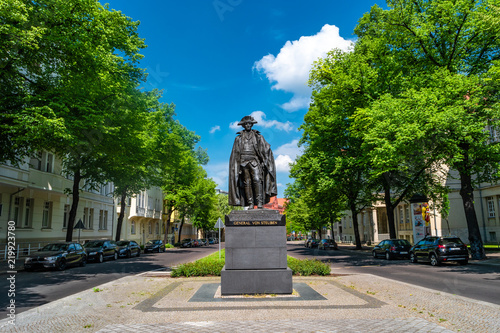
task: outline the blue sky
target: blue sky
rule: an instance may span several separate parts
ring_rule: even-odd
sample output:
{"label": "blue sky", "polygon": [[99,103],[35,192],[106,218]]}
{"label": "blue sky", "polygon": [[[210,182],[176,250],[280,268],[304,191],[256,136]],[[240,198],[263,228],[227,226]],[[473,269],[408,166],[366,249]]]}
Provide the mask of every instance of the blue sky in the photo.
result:
{"label": "blue sky", "polygon": [[101,2],[108,3],[110,8],[121,11],[135,21],[140,21],[139,35],[146,40],[147,48],[141,53],[145,56],[140,65],[149,73],[145,89],[149,90],[156,88],[163,90],[163,102],[176,104],[177,119],[186,127],[201,136],[200,146],[207,149],[211,161],[205,168],[209,176],[216,181],[220,189],[227,190],[227,181],[229,157],[236,132],[242,129],[235,124],[244,116],[251,115],[259,122],[253,128],[260,131],[271,145],[277,165],[278,196],[282,197],[286,184],[292,182],[288,175],[288,164],[300,153],[297,143],[301,135],[298,129],[307,110],[311,91],[307,84],[308,75],[312,62],[334,47],[345,49],[356,40],[353,31],[360,17],[375,4],[386,8],[385,1],[343,1],[311,0],[307,1],[215,0],[186,0],[180,1],[162,0],[115,0]]}

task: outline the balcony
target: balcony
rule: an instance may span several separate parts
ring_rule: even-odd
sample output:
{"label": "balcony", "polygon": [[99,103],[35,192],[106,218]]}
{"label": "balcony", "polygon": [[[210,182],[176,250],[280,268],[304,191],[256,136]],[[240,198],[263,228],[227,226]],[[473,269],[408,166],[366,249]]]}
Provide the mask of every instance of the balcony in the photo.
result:
{"label": "balcony", "polygon": [[136,212],[137,216],[140,216],[145,217],[145,208],[141,207],[136,207]]}

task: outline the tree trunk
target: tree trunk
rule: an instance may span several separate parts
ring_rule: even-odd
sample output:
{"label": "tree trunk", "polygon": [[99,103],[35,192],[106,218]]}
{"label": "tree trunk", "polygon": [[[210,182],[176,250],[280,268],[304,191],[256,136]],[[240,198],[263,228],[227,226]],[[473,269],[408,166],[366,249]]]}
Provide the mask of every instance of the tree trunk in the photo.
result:
{"label": "tree trunk", "polygon": [[394,214],[394,207],[392,203],[391,198],[390,187],[386,184],[384,182],[384,199],[386,207],[386,211],[388,220],[389,231],[390,237],[391,239],[395,239],[397,236],[396,237],[396,232]]}
{"label": "tree trunk", "polygon": [[355,248],[356,250],[360,250],[362,249],[359,231],[358,220],[356,206],[353,204],[351,204],[351,211],[353,224],[354,230],[355,242],[356,246]]}
{"label": "tree trunk", "polygon": [[166,217],[166,222],[164,238],[164,244],[168,244],[169,242],[168,236],[170,229],[171,219],[171,215],[173,210],[171,206],[169,205],[167,206]]}
{"label": "tree trunk", "polygon": [[333,215],[330,219],[330,224],[332,236],[332,240],[336,241],[335,240],[334,235],[334,218]]}
{"label": "tree trunk", "polygon": [[179,233],[178,240],[179,244],[181,242],[181,238],[182,230],[184,222],[184,214],[181,218],[181,223],[179,227]]}
{"label": "tree trunk", "polygon": [[459,173],[461,183],[460,194],[462,198],[468,229],[468,234],[472,259],[480,260],[485,258],[485,253],[479,226],[476,213],[475,211],[472,181],[471,175],[462,167],[458,167],[457,169]]}
{"label": "tree trunk", "polygon": [[79,168],[74,174],[73,186],[72,193],[72,205],[69,214],[68,224],[67,228],[66,239],[67,243],[72,241],[74,225],[76,217],[79,200],[79,185],[81,178],[81,173]]}
{"label": "tree trunk", "polygon": [[118,241],[121,239],[121,230],[124,218],[126,206],[126,194],[127,190],[126,188],[122,191],[121,195],[120,206],[120,213],[118,217],[116,233],[116,237],[115,240]]}

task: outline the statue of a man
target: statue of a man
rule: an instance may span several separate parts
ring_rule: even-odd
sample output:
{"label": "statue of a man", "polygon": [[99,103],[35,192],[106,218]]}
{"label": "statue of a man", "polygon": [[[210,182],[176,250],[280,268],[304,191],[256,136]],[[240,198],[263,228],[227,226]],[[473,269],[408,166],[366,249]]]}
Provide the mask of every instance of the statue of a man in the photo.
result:
{"label": "statue of a man", "polygon": [[273,154],[269,145],[258,131],[252,130],[252,126],[257,123],[252,116],[244,116],[238,124],[243,126],[244,130],[237,133],[239,135],[235,139],[230,157],[229,174],[229,205],[236,206],[248,206],[251,210],[256,204],[259,209],[265,204],[269,202],[271,197],[277,195],[275,162]]}

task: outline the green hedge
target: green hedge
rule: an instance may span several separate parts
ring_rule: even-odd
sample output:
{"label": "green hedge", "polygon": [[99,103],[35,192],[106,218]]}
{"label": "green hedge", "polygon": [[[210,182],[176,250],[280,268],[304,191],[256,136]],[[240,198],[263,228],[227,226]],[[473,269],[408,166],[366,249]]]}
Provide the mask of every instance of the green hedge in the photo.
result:
{"label": "green hedge", "polygon": [[[219,259],[219,252],[216,252],[206,257],[191,263],[182,264],[172,270],[171,276],[175,277],[186,276],[184,277],[197,276],[205,276],[209,275],[216,276],[220,276],[220,273],[225,263],[225,253],[223,249],[221,252],[221,259]],[[316,259],[311,259],[301,260],[288,256],[287,259],[287,265],[292,271],[293,275],[305,276],[316,275],[330,275],[330,266]]]}

